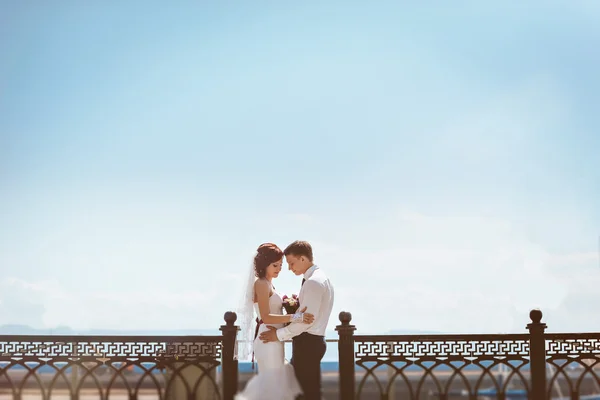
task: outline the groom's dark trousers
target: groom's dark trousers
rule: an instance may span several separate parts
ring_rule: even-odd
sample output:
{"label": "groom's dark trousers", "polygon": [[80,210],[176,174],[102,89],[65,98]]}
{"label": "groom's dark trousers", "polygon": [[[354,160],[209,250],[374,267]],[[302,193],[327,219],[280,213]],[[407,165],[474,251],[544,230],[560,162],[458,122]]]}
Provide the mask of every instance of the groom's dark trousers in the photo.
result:
{"label": "groom's dark trousers", "polygon": [[293,338],[293,344],[291,364],[294,366],[295,374],[304,393],[300,398],[306,400],[321,400],[321,362],[326,350],[326,342],[324,337],[313,335],[305,332]]}

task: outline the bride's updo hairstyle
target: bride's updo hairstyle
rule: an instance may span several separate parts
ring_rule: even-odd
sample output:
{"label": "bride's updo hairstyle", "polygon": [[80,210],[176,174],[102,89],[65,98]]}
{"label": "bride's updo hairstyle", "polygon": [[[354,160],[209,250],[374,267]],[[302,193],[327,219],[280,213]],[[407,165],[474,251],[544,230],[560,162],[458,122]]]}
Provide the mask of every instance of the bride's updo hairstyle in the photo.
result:
{"label": "bride's updo hairstyle", "polygon": [[282,259],[283,257],[283,251],[276,245],[272,243],[265,243],[258,246],[257,253],[254,259],[254,266],[255,276],[259,278],[264,278],[266,275],[266,270],[269,265]]}

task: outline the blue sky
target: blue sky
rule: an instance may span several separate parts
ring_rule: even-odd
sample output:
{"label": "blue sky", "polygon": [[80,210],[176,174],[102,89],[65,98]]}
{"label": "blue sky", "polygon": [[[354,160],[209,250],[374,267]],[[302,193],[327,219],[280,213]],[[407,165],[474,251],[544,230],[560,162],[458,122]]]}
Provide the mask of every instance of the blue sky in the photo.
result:
{"label": "blue sky", "polygon": [[[214,4],[188,1],[167,7],[159,2],[86,4],[64,1],[48,5],[37,2],[0,5],[0,209],[0,323],[25,323],[39,327],[174,329],[219,326],[224,312],[234,307],[254,249],[267,240],[284,246],[297,238],[313,242],[317,261],[332,276],[337,296],[330,327],[335,326],[338,311],[349,310],[363,333],[398,329],[478,332],[522,331],[530,308],[542,307],[551,330],[597,330],[595,305],[599,299],[600,169],[597,106],[600,102],[599,7],[592,1],[510,3],[465,1],[424,6],[406,2],[298,2]],[[297,290],[298,280],[285,273],[276,284],[284,293]]]}

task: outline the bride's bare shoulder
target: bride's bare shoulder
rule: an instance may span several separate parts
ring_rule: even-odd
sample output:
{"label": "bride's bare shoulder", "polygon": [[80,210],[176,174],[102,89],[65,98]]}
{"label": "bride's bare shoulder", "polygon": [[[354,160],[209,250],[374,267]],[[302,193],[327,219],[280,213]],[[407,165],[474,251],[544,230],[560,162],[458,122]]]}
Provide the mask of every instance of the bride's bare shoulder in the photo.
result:
{"label": "bride's bare shoulder", "polygon": [[262,289],[269,288],[269,283],[264,279],[257,279],[254,284],[254,288],[257,289]]}

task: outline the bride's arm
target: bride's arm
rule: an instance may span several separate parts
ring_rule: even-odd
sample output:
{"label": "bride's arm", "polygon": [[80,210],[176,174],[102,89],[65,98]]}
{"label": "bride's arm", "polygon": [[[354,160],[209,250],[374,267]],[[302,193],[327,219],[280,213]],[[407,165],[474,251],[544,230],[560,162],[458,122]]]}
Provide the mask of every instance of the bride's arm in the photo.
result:
{"label": "bride's arm", "polygon": [[[257,279],[254,286],[260,313],[263,323],[268,324],[282,324],[292,322],[293,314],[284,315],[270,314],[269,298],[270,292],[270,286],[267,281],[261,279]],[[294,322],[303,322],[306,324],[311,324],[314,320],[314,315],[302,312],[303,310],[298,314],[303,313],[302,320],[297,320]]]}

